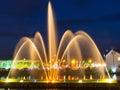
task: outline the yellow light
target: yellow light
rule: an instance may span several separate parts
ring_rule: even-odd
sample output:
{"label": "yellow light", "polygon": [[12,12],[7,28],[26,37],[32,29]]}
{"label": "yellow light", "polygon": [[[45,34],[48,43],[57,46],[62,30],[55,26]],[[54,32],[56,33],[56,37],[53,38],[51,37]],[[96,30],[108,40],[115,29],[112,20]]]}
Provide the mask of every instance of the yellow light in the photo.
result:
{"label": "yellow light", "polygon": [[54,83],[54,80],[52,80],[52,83]]}
{"label": "yellow light", "polygon": [[80,83],[82,83],[82,80],[77,81]]}
{"label": "yellow light", "polygon": [[23,81],[24,80],[20,80],[21,84]]}
{"label": "yellow light", "polygon": [[120,61],[120,57],[118,57],[118,61]]}
{"label": "yellow light", "polygon": [[65,59],[64,58],[63,63],[65,63]]}
{"label": "yellow light", "polygon": [[10,82],[10,79],[6,79],[5,83],[6,81],[7,83]]}
{"label": "yellow light", "polygon": [[90,59],[87,61],[90,63],[92,63],[92,60]]}
{"label": "yellow light", "polygon": [[74,59],[70,62],[73,64],[75,64],[75,60]]}
{"label": "yellow light", "polygon": [[113,81],[113,79],[106,79],[105,81],[108,83],[112,83]]}
{"label": "yellow light", "polygon": [[46,82],[49,83],[49,81]]}

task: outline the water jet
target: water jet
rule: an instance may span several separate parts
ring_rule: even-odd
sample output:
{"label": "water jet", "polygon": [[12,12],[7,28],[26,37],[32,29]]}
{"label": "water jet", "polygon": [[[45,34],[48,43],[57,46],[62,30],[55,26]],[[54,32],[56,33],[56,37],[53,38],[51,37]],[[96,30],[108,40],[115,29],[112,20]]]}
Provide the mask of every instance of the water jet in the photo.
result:
{"label": "water jet", "polygon": [[[25,37],[21,38],[16,47],[14,54],[14,60],[11,67],[10,71],[8,75],[8,78],[12,78],[23,77],[24,81],[25,80],[30,77],[30,79],[35,80],[47,81],[51,81],[52,83],[55,81],[64,81],[68,80],[69,81],[73,80],[78,80],[78,81],[82,83],[83,81],[81,80],[99,80],[101,76],[105,76],[104,79],[106,78],[110,78],[110,76],[107,69],[105,65],[105,63],[95,43],[91,37],[85,32],[83,30],[79,30],[75,33],[74,33],[70,30],[66,30],[61,39],[60,42],[57,42],[57,35],[55,26],[54,17],[51,4],[49,1],[48,6],[48,45],[45,44],[42,35],[41,36],[40,32],[36,32],[35,36],[33,38]],[[19,67],[20,63],[23,67],[24,64],[24,67],[19,68],[20,66]],[[48,48],[46,47],[47,45],[48,47]],[[20,82],[22,82],[21,79]]]}

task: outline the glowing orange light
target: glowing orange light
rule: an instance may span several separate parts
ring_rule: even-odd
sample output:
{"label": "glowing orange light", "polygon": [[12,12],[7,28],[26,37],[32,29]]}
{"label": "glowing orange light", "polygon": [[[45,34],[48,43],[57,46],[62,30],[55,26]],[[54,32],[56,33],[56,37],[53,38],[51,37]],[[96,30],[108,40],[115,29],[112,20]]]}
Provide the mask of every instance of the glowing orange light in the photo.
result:
{"label": "glowing orange light", "polygon": [[87,61],[90,63],[92,63],[92,60],[90,59]]}
{"label": "glowing orange light", "polygon": [[76,62],[74,59],[70,62],[73,64],[77,63]]}

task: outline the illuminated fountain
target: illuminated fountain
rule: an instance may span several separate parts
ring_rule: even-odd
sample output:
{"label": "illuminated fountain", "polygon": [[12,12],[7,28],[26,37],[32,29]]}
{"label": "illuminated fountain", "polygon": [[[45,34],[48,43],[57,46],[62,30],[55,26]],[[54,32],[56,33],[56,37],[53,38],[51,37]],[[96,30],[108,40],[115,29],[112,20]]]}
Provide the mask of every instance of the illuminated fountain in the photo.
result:
{"label": "illuminated fountain", "polygon": [[[16,76],[21,76],[18,74],[22,74],[25,73],[24,71],[27,71],[27,76],[25,76],[21,79],[37,79],[50,81],[59,80],[84,80],[88,79],[90,80],[95,79],[106,78],[110,78],[110,76],[106,68],[106,66],[100,53],[96,45],[89,35],[83,31],[78,31],[75,33],[73,33],[69,30],[66,31],[63,35],[59,43],[57,41],[57,36],[56,32],[54,18],[51,4],[49,1],[48,8],[48,42],[47,46],[44,42],[42,36],[39,32],[36,32],[34,38],[23,37],[18,43],[14,53],[14,60],[12,66],[8,75],[8,78],[19,78]],[[18,72],[22,69],[24,70],[21,72]],[[48,46],[48,48],[45,47]]]}

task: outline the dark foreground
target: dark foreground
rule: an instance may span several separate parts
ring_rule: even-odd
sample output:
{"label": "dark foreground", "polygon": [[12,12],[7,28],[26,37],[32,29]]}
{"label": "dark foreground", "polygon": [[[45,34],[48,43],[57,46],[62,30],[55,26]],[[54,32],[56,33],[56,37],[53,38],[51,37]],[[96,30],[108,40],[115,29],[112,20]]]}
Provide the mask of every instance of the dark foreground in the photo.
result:
{"label": "dark foreground", "polygon": [[7,90],[9,89],[7,88],[12,89],[26,89],[24,90],[29,89],[27,90],[32,89],[69,89],[78,90],[76,89],[85,90],[120,90],[120,84],[118,83],[28,83],[30,82],[22,83],[18,83],[12,82],[14,83],[0,83],[0,88],[3,88]]}

